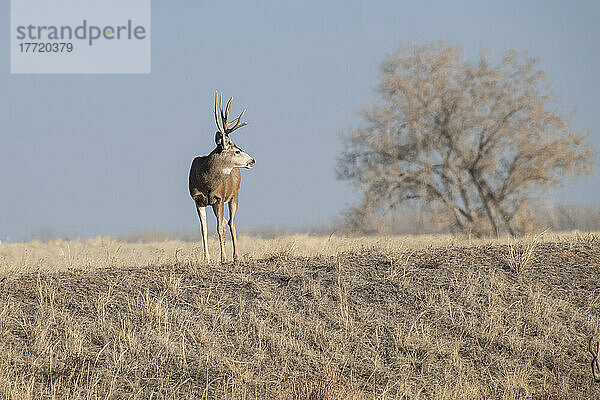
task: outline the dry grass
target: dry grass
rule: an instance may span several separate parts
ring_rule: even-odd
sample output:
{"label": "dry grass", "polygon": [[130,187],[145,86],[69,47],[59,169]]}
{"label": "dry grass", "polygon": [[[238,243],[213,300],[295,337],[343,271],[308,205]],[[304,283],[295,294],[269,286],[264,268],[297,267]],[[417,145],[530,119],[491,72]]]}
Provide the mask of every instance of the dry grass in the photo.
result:
{"label": "dry grass", "polygon": [[352,238],[295,236],[269,240],[241,237],[242,263],[205,264],[197,245],[180,242],[128,244],[105,239],[0,245],[0,399],[115,399],[128,398],[271,399],[600,399],[600,385],[592,383],[587,344],[590,337],[600,335],[600,238],[596,234],[545,234],[535,238],[472,241],[445,236],[430,237]]}
{"label": "dry grass", "polygon": [[[170,240],[147,243],[131,243],[114,240],[108,237],[100,237],[83,241],[75,240],[67,241],[59,239],[46,242],[34,241],[26,243],[0,243],[0,276],[6,273],[28,271],[53,272],[72,269],[85,269],[146,267],[154,265],[186,263],[204,264],[201,243]],[[349,252],[360,252],[374,249],[389,254],[402,254],[406,256],[413,250],[431,248],[484,246],[489,244],[519,246],[524,243],[531,243],[533,237],[536,243],[544,243],[585,240],[590,234],[575,232],[565,233],[547,233],[515,239],[508,237],[500,239],[480,239],[447,235],[410,235],[355,237],[338,236],[334,234],[330,236],[314,236],[305,234],[289,235],[271,239],[266,239],[244,235],[238,237],[241,261],[248,261],[275,256],[304,257],[331,256]],[[218,244],[215,233],[209,238],[209,247],[213,258],[218,257]],[[227,240],[227,254],[231,259],[231,242]]]}

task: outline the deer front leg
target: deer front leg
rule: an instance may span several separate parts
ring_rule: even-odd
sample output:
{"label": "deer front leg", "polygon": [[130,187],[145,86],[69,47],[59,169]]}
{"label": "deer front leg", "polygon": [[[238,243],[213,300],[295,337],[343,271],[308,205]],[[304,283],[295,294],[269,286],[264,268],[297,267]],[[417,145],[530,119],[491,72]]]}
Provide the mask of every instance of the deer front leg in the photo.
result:
{"label": "deer front leg", "polygon": [[221,262],[226,262],[225,251],[225,227],[224,208],[224,204],[222,201],[218,201],[218,202],[212,205],[215,216],[217,220],[217,230],[220,244],[221,256]]}
{"label": "deer front leg", "polygon": [[206,207],[196,204],[198,214],[200,219],[203,245],[203,251],[204,257],[207,262],[210,262],[210,256],[208,251],[207,232]]}
{"label": "deer front leg", "polygon": [[233,247],[233,258],[235,262],[239,261],[238,253],[237,248],[237,241],[235,223],[234,221],[237,208],[237,199],[234,199],[228,203],[229,209],[229,223],[230,231],[232,239]]}

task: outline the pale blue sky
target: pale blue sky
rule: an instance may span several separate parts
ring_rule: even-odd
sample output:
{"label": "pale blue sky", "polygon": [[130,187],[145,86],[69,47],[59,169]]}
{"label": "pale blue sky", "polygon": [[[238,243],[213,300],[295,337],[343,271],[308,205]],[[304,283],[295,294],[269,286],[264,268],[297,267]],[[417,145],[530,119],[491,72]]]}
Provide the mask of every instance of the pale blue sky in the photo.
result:
{"label": "pale blue sky", "polygon": [[[359,122],[356,112],[375,98],[374,90],[379,78],[378,66],[384,56],[403,44],[443,40],[463,47],[467,56],[474,57],[485,47],[497,54],[508,48],[527,50],[539,60],[560,97],[564,112],[578,111],[570,118],[575,129],[587,128],[596,147],[600,148],[600,114],[597,107],[600,84],[600,2],[593,1],[491,1],[415,2],[381,1],[214,2],[191,0],[154,1],[152,11],[152,73],[148,75],[9,75],[9,0],[0,1],[0,240],[24,240],[33,232],[48,229],[72,236],[115,235],[142,230],[197,230],[199,223],[186,184],[191,159],[212,150],[215,130],[212,109],[214,89],[222,90],[225,96],[235,95],[232,113],[246,107],[249,125],[232,135],[237,144],[257,159],[256,168],[243,173],[237,224],[240,231],[269,226],[295,228],[327,223],[358,198],[347,183],[336,181],[334,167],[341,148],[339,133]],[[548,195],[562,202],[597,204],[600,189],[597,173]]]}

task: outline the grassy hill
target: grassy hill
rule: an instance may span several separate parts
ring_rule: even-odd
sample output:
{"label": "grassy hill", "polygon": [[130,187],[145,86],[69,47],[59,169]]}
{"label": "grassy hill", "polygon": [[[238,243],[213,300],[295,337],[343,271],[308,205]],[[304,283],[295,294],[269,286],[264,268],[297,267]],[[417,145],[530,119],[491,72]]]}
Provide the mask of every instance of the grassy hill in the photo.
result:
{"label": "grassy hill", "polygon": [[0,245],[0,392],[1,399],[150,399],[596,399],[600,398],[600,383],[592,383],[587,347],[590,337],[600,338],[600,236],[594,235],[547,235],[515,242],[504,240],[470,241],[448,237],[394,238],[322,238],[300,237],[263,242],[247,237],[242,240],[243,261],[238,264],[207,264],[197,259],[197,246],[183,243],[128,244],[105,240]]}

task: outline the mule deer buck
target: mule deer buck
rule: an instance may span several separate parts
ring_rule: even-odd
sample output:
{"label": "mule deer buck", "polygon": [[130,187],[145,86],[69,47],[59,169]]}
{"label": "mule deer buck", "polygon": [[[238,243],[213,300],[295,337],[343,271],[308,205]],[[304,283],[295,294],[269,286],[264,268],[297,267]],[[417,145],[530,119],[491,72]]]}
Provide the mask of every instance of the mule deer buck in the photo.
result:
{"label": "mule deer buck", "polygon": [[[232,142],[229,135],[237,129],[245,126],[248,122],[240,122],[245,110],[237,118],[230,122],[228,120],[233,97],[228,100],[225,110],[223,110],[222,97],[216,92],[214,114],[218,130],[215,135],[216,148],[209,155],[197,157],[192,162],[189,177],[189,192],[195,203],[201,224],[204,258],[210,262],[210,256],[208,251],[207,232],[206,207],[211,205],[217,220],[217,230],[220,244],[221,262],[225,262],[225,231],[224,204],[228,202],[229,214],[229,224],[233,245],[233,257],[235,261],[239,261],[235,222],[241,178],[239,168],[251,169],[255,165],[255,160]],[[221,125],[219,122],[220,115]]]}

